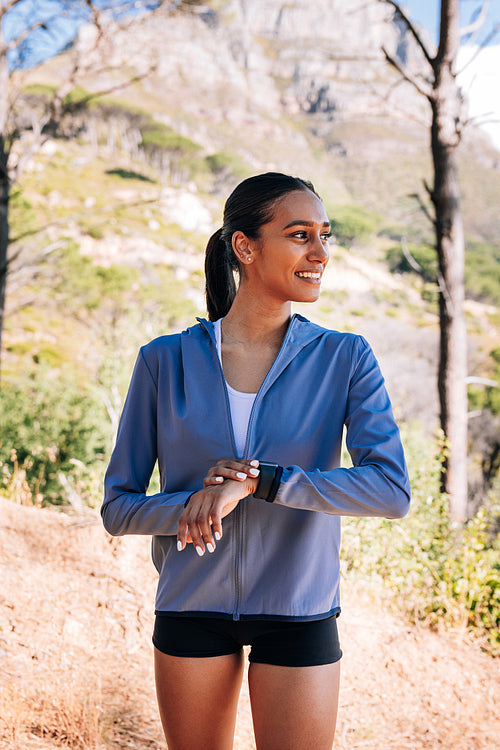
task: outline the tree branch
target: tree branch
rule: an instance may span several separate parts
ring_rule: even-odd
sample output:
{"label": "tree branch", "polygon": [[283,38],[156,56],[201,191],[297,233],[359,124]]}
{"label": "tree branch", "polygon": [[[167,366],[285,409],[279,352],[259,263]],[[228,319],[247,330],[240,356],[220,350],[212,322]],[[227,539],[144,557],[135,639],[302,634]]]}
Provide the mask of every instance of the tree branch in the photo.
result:
{"label": "tree branch", "polygon": [[467,68],[490,43],[499,32],[500,34],[500,23],[495,25],[481,45],[477,47],[477,49],[471,57],[457,73],[458,76]]}
{"label": "tree branch", "polygon": [[406,26],[408,30],[414,38],[432,69],[434,66],[434,61],[429,51],[420,34],[406,13],[395,0],[379,0],[379,1],[392,6],[396,13],[401,19]]}
{"label": "tree branch", "polygon": [[[421,197],[419,193],[414,193],[409,196],[416,200],[418,204],[420,209],[425,216],[435,229],[436,223],[435,217],[433,217],[428,207],[424,202]],[[429,192],[429,186],[425,185],[427,191]]]}
{"label": "tree branch", "polygon": [[490,0],[485,0],[482,6],[479,14],[476,20],[472,23],[463,28],[459,30],[460,37],[479,31],[483,26],[486,19],[486,15],[490,4]]}
{"label": "tree branch", "polygon": [[10,0],[6,5],[2,5],[0,8],[0,19],[13,8],[13,7],[21,2],[21,0]]}
{"label": "tree branch", "polygon": [[41,28],[48,31],[47,22],[45,21],[35,23],[16,38],[12,40],[6,45],[7,49],[11,50],[15,49],[21,45],[27,38],[32,32],[39,28]]}
{"label": "tree branch", "polygon": [[408,73],[399,61],[395,58],[383,47],[381,48],[388,63],[394,67],[403,78],[405,80],[409,83],[422,95],[432,102],[433,96],[432,88],[426,88],[413,76]]}

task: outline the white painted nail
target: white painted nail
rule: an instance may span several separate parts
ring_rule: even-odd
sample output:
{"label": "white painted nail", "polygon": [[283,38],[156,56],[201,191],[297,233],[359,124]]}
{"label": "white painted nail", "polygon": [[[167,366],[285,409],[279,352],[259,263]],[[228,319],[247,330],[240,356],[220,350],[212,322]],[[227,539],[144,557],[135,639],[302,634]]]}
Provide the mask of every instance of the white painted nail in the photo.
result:
{"label": "white painted nail", "polygon": [[215,549],[215,548],[210,542],[206,545],[209,553],[213,553]]}
{"label": "white painted nail", "polygon": [[223,477],[221,476],[217,476],[216,478],[215,476],[215,481],[218,482],[223,482]]}
{"label": "white painted nail", "polygon": [[253,468],[249,470],[249,473],[250,475],[255,477],[259,475],[260,474],[260,470],[255,468]]}
{"label": "white painted nail", "polygon": [[204,555],[204,551],[200,546],[196,546],[196,551],[199,556],[203,556]]}
{"label": "white painted nail", "polygon": [[219,531],[215,531],[214,535],[216,540],[216,541],[220,541],[220,540],[222,537],[221,533]]}
{"label": "white painted nail", "polygon": [[252,460],[251,462],[250,460],[250,465],[254,467],[258,467],[259,465],[259,461],[257,460]]}
{"label": "white painted nail", "polygon": [[246,479],[247,477],[246,473],[238,472],[236,476],[240,479]]}
{"label": "white painted nail", "polygon": [[181,540],[177,541],[177,549],[178,551],[182,551],[183,547]]}

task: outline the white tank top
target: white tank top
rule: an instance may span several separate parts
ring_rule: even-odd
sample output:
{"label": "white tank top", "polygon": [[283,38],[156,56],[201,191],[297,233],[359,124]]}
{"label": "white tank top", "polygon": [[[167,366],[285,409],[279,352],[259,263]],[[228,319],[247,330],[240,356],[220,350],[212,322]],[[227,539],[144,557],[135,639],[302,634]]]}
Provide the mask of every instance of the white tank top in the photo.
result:
{"label": "white tank top", "polygon": [[[243,456],[247,433],[250,414],[257,393],[249,393],[238,391],[231,387],[226,381],[229,398],[231,417],[237,452],[239,457]],[[218,354],[222,366],[221,345],[221,318],[214,323],[215,334]]]}

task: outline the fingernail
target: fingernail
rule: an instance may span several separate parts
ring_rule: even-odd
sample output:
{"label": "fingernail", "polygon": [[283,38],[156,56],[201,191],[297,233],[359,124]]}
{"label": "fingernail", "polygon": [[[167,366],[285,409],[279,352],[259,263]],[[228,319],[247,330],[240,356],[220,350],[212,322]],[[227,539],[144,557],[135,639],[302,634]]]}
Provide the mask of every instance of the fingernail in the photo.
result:
{"label": "fingernail", "polygon": [[217,476],[216,478],[215,476],[215,481],[218,482],[223,482],[223,477],[221,476]]}
{"label": "fingernail", "polygon": [[237,478],[242,479],[246,479],[247,477],[247,475],[245,473],[239,472],[236,474]]}
{"label": "fingernail", "polygon": [[181,541],[177,541],[177,549],[178,551],[182,551],[183,547],[182,543]]}
{"label": "fingernail", "polygon": [[253,468],[249,470],[249,474],[255,477],[256,475],[257,477],[260,473],[260,470],[255,468]]}
{"label": "fingernail", "polygon": [[204,555],[204,551],[200,546],[196,546],[196,551],[199,556],[203,556]]}
{"label": "fingernail", "polygon": [[215,549],[215,548],[211,543],[207,543],[207,549],[209,553],[213,553]]}
{"label": "fingernail", "polygon": [[258,467],[259,465],[259,461],[257,460],[252,460],[251,462],[250,460],[250,465],[254,467]]}
{"label": "fingernail", "polygon": [[216,541],[220,541],[220,540],[222,537],[221,533],[219,531],[215,531],[214,535],[216,540]]}

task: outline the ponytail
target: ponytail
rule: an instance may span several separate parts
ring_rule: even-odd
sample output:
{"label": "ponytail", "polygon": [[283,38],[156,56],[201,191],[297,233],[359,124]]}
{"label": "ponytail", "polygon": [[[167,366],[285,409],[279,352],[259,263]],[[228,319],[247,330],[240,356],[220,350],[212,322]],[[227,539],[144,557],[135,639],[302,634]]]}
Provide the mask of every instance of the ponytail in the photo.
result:
{"label": "ponytail", "polygon": [[207,308],[209,320],[214,321],[225,316],[229,310],[236,294],[236,285],[233,273],[238,267],[237,262],[222,236],[222,228],[215,232],[209,240],[206,249],[205,261],[206,295]]}

